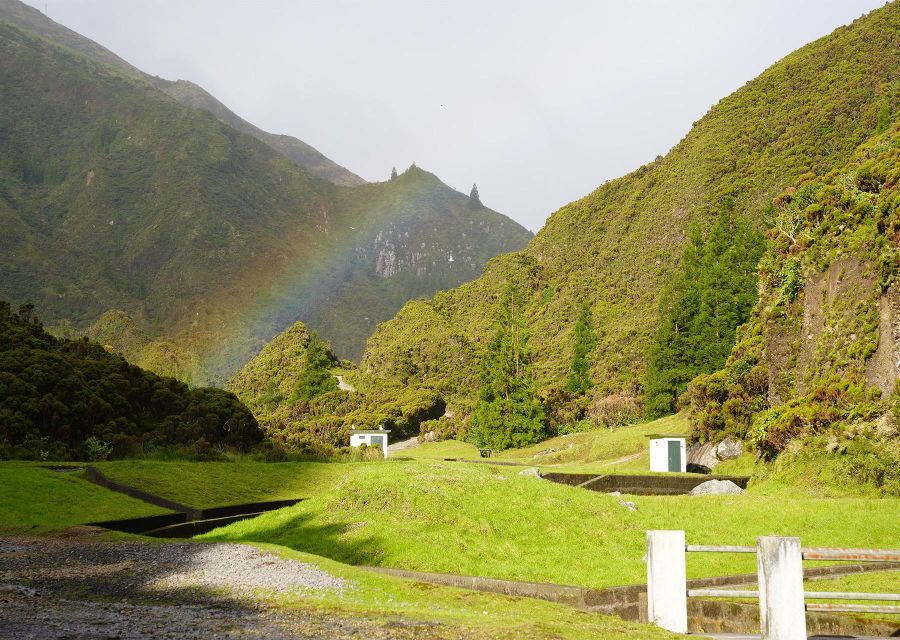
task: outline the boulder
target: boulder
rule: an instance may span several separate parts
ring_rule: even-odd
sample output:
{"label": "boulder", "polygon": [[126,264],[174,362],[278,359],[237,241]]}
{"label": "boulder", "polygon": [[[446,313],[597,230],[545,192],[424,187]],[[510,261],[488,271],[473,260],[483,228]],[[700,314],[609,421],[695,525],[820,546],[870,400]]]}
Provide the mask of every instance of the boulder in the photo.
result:
{"label": "boulder", "polygon": [[696,443],[687,448],[687,466],[695,465],[711,469],[721,461],[716,456],[716,445],[707,443],[705,444]]}
{"label": "boulder", "polygon": [[715,456],[718,460],[723,461],[738,458],[743,452],[743,442],[740,440],[732,436],[728,436],[715,447]]}
{"label": "boulder", "polygon": [[745,491],[730,480],[719,480],[714,479],[703,482],[690,491],[690,495],[717,495],[740,494]]}
{"label": "boulder", "polygon": [[631,511],[636,511],[636,506],[634,502],[632,501],[627,501],[620,499],[619,498],[618,503],[618,504],[626,508]]}
{"label": "boulder", "polygon": [[520,476],[530,477],[541,478],[540,470],[536,467],[529,467],[519,472]]}

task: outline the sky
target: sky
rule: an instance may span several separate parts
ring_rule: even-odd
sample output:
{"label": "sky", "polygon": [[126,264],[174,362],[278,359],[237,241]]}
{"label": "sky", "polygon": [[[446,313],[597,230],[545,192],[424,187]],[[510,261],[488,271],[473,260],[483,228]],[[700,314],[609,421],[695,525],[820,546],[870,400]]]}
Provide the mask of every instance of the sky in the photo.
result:
{"label": "sky", "polygon": [[295,136],[369,181],[387,180],[393,166],[402,171],[413,162],[466,194],[476,182],[483,202],[536,232],[553,211],[668,151],[710,107],[790,52],[885,3],[881,0],[426,0],[26,0],[54,20],[94,40],[146,72],[169,79],[187,79],[201,85],[240,116],[268,131]]}

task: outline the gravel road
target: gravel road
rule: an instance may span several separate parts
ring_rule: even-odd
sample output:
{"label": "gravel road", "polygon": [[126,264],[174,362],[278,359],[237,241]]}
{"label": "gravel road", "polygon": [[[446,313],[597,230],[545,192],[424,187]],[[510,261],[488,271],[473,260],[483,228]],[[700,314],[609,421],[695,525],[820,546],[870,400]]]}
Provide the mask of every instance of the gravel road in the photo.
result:
{"label": "gravel road", "polygon": [[70,538],[0,538],[0,638],[79,640],[103,638],[129,640],[154,638],[180,639],[233,638],[400,639],[461,636],[437,625],[399,620],[385,621],[303,607],[277,608],[263,596],[267,593],[296,594],[300,603],[303,593],[325,590],[342,593],[356,586],[307,563],[284,559],[245,545],[180,543],[98,542],[81,535]]}

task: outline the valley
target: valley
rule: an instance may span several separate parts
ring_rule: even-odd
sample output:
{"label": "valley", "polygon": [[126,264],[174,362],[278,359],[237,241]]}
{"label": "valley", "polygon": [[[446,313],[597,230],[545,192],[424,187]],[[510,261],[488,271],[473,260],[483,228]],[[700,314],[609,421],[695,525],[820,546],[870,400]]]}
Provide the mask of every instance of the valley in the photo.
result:
{"label": "valley", "polygon": [[[160,79],[19,0],[0,0],[0,567],[0,638],[484,638],[531,639],[761,637],[765,640],[897,636],[900,557],[900,2],[890,2],[787,55],[711,106],[668,152],[551,213],[537,235],[482,203],[477,185],[467,195],[414,163],[369,182],[296,137],[271,133],[243,118],[193,81]],[[547,137],[562,131],[548,109],[529,112]],[[480,153],[479,138],[500,132],[460,135],[459,146]],[[493,99],[528,93],[497,80]],[[441,117],[456,118],[451,99],[439,96]],[[786,610],[793,621],[790,633],[774,630]],[[541,168],[548,184],[565,168]],[[407,72],[399,61],[383,81]]]}

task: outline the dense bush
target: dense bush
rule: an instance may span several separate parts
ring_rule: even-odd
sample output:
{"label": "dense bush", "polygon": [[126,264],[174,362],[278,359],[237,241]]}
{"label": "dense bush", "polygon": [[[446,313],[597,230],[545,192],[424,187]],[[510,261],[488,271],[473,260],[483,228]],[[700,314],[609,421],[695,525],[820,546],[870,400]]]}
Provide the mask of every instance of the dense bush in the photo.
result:
{"label": "dense bush", "polygon": [[623,393],[616,393],[596,398],[587,409],[587,415],[591,424],[596,428],[601,427],[615,428],[636,422],[642,417],[642,406],[640,400],[635,396]]}
{"label": "dense bush", "polygon": [[85,339],[75,341],[55,338],[47,333],[35,318],[30,305],[24,305],[16,315],[7,302],[0,302],[0,457],[67,459],[117,457],[139,453],[153,448],[186,447],[204,451],[214,446],[243,450],[261,441],[262,434],[252,414],[229,392],[211,388],[189,388],[186,384],[147,372]]}
{"label": "dense bush", "polygon": [[[714,442],[732,434],[751,442],[762,458],[773,459],[798,447],[828,448],[830,476],[869,483],[889,492],[896,491],[897,477],[889,468],[898,461],[897,429],[891,426],[900,412],[898,391],[886,395],[870,385],[868,365],[879,343],[879,296],[896,283],[900,270],[900,126],[896,125],[860,147],[850,164],[823,176],[807,175],[775,200],[776,225],[768,234],[768,248],[760,263],[761,296],[748,322],[738,332],[737,342],[722,370],[692,379],[682,400],[689,410],[695,439]],[[821,289],[808,288],[816,275]]]}

